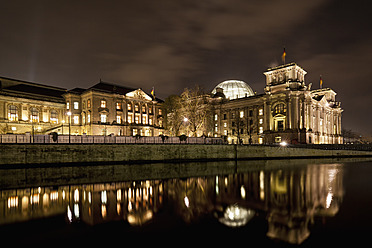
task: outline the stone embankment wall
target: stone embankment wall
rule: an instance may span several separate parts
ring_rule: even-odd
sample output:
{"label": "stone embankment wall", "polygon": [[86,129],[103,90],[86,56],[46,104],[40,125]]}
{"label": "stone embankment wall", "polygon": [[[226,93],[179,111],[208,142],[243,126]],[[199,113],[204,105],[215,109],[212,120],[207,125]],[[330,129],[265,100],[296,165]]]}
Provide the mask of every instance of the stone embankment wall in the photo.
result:
{"label": "stone embankment wall", "polygon": [[9,144],[5,145],[0,145],[0,165],[25,164],[49,164],[72,163],[88,163],[101,162],[130,163],[186,161],[206,161],[260,159],[277,159],[300,158],[341,157],[345,157],[372,156],[372,151],[338,150],[329,150],[272,146],[249,146],[227,145],[177,145],[155,144],[138,144],[134,145],[116,144],[44,144]]}

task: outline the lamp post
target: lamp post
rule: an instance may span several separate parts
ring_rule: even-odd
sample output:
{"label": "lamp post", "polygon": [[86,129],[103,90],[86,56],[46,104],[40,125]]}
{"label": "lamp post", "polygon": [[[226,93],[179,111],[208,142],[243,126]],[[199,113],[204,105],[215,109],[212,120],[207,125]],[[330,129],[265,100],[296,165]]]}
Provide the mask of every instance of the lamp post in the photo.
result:
{"label": "lamp post", "polygon": [[67,114],[69,117],[69,143],[72,143],[70,142],[71,140],[71,112],[69,112],[71,111],[67,112]]}
{"label": "lamp post", "polygon": [[63,129],[65,121],[66,120],[62,120],[62,135],[64,135]]}
{"label": "lamp post", "polygon": [[32,131],[32,138],[31,136],[32,139],[32,143],[34,143],[34,120],[32,116],[31,117]]}
{"label": "lamp post", "polygon": [[[183,121],[185,128],[185,132],[188,127],[187,125],[188,125],[189,120],[186,116],[185,118],[184,116]],[[187,133],[186,131],[187,135],[187,137],[189,133],[187,129]]]}

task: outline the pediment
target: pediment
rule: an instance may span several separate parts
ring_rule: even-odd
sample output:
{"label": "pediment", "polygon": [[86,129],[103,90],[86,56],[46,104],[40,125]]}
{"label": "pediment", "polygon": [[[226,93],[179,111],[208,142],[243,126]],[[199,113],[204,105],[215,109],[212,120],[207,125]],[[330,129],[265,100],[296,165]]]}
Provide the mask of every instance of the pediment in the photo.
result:
{"label": "pediment", "polygon": [[126,96],[127,97],[138,99],[151,101],[153,99],[141,89],[140,88],[138,89],[127,93]]}

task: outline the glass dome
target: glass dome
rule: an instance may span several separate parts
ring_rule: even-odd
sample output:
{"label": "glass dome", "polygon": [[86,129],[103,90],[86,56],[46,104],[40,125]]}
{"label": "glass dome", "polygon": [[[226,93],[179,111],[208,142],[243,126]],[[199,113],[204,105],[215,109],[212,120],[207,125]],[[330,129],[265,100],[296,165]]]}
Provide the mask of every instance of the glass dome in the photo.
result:
{"label": "glass dome", "polygon": [[236,80],[229,80],[222,82],[215,87],[212,91],[212,95],[217,93],[217,88],[222,88],[223,92],[226,97],[227,98],[231,100],[234,99],[246,97],[253,96],[255,95],[251,87],[246,83],[242,81]]}

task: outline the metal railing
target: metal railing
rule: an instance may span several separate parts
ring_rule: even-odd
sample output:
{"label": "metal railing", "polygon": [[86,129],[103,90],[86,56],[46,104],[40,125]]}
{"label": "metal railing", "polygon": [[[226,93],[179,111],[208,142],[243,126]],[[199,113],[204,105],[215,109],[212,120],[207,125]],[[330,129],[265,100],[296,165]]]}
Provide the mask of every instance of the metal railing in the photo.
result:
{"label": "metal railing", "polygon": [[4,134],[0,136],[0,144],[24,144],[28,143],[45,144],[93,144],[97,143],[102,144],[108,143],[106,144],[223,144],[223,139],[219,138],[209,137],[187,137],[186,140],[182,140],[178,137],[142,136],[109,136],[87,135],[58,135],[57,139],[53,140],[53,135],[34,135],[34,136],[27,134]]}

